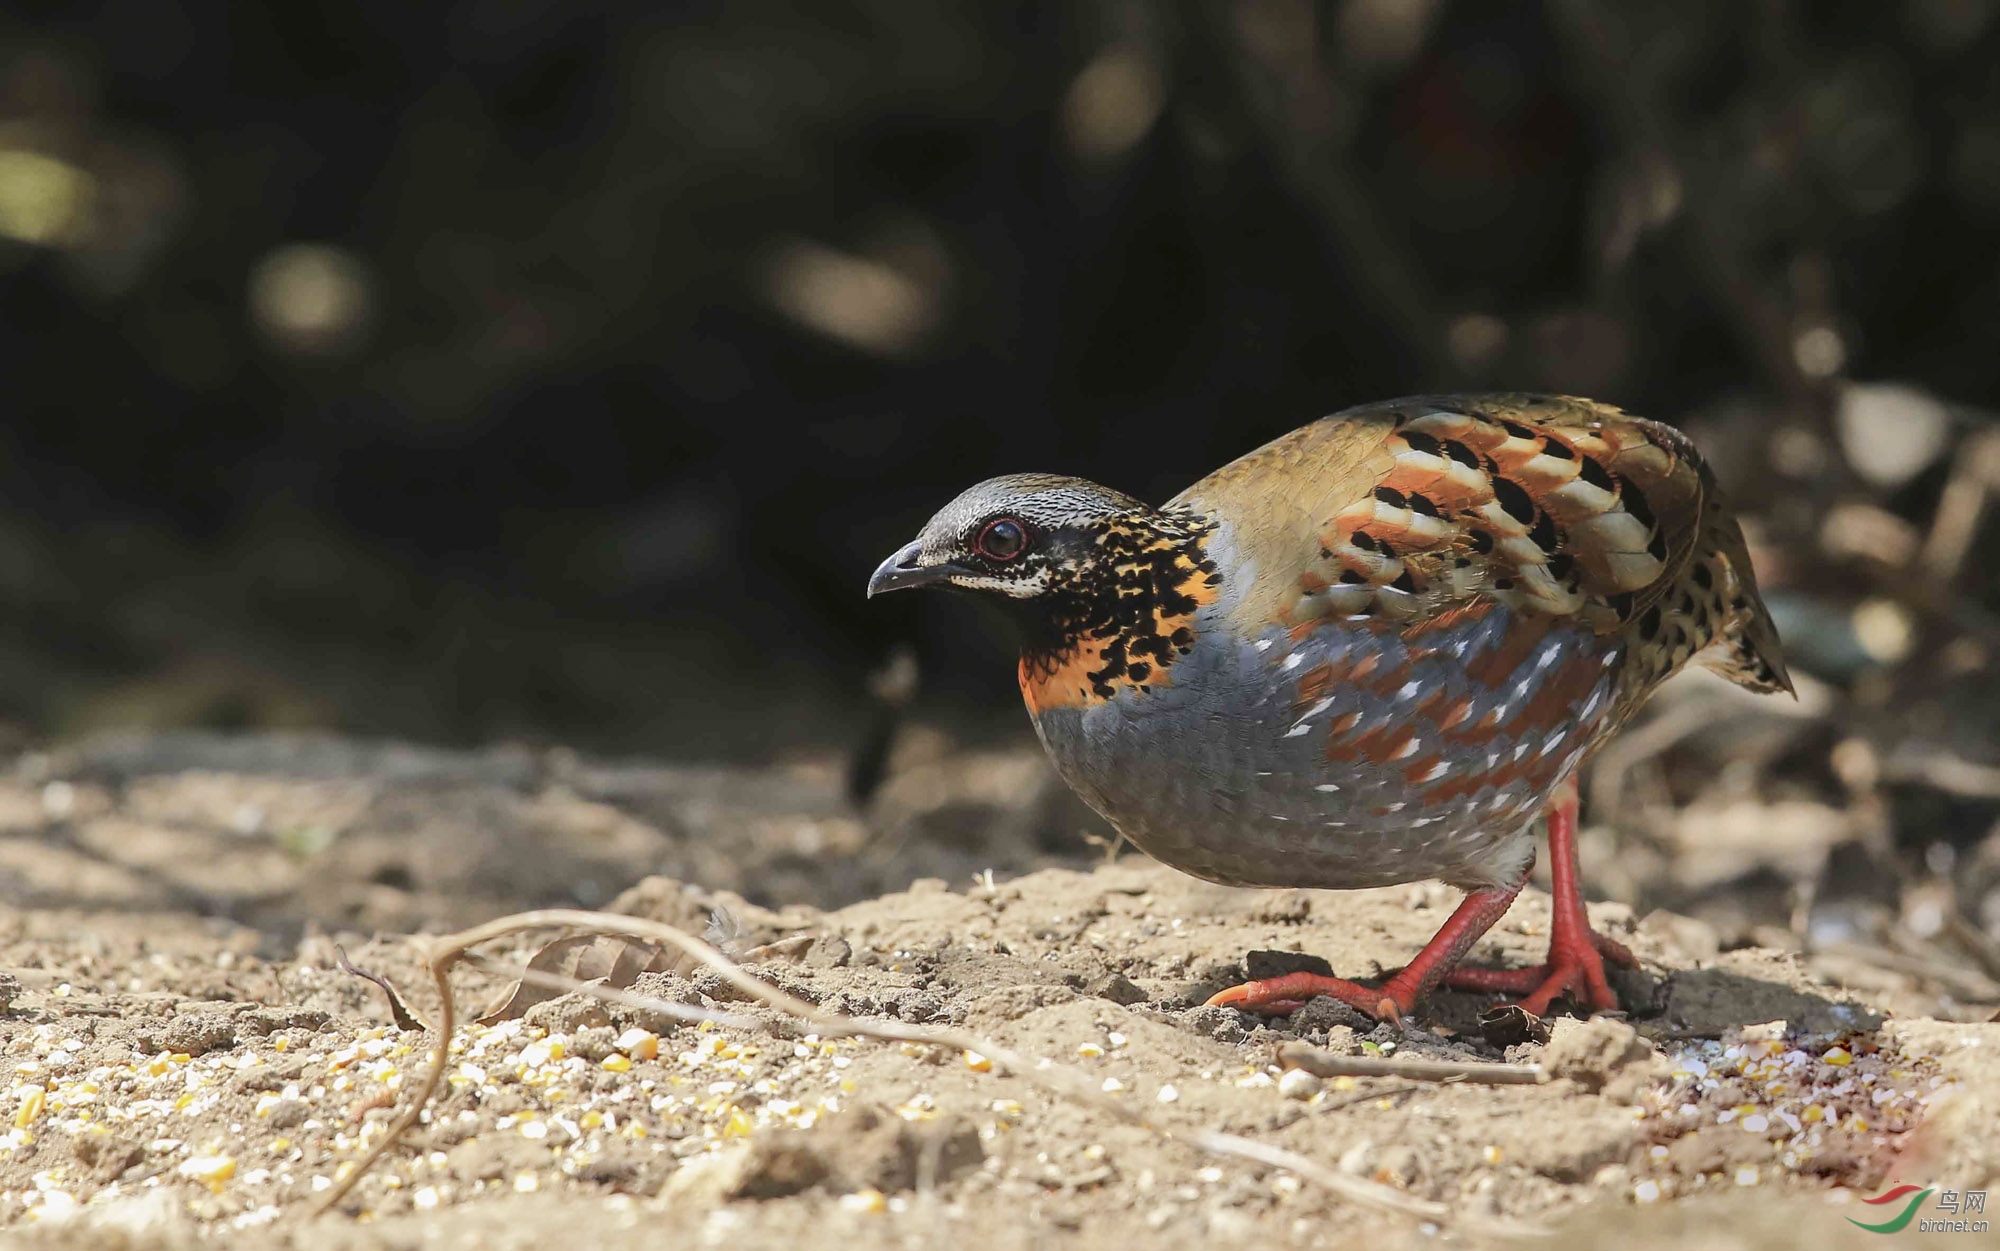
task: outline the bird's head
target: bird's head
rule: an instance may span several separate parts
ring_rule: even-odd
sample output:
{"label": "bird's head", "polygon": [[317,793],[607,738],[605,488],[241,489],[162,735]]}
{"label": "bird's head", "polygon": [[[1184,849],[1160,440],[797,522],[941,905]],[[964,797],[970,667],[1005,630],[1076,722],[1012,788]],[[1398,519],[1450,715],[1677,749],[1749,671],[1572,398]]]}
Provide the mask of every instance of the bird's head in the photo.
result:
{"label": "bird's head", "polygon": [[1074,668],[1081,675],[1067,695],[1109,697],[1121,685],[1154,684],[1193,643],[1197,610],[1216,599],[1222,576],[1205,548],[1214,527],[1205,517],[1180,507],[1154,508],[1121,493],[1081,479],[1041,475],[1015,475],[988,480],[964,492],[931,518],[917,538],[881,564],[869,580],[868,595],[909,587],[939,585],[992,594],[1024,626],[1023,691],[1034,690]]}
{"label": "bird's head", "polygon": [[869,579],[868,596],[916,586],[944,586],[997,594],[1019,602],[1089,593],[1101,582],[1106,535],[1121,527],[1140,525],[1156,511],[1136,499],[1082,479],[1049,475],[1019,474],[988,479],[963,492],[931,518],[915,539],[883,562]]}

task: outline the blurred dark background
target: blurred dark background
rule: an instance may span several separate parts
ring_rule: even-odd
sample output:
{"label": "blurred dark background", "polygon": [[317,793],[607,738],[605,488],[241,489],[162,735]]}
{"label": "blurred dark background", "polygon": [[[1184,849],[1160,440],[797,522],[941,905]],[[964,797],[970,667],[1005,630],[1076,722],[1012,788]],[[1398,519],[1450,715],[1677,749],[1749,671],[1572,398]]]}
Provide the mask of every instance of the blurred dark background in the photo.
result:
{"label": "blurred dark background", "polygon": [[254,4],[10,4],[0,23],[0,719],[18,744],[60,741],[111,726],[320,727],[453,743],[517,739],[654,755],[755,760],[846,741],[867,716],[866,678],[901,640],[914,644],[926,707],[1019,732],[1006,637],[974,606],[938,596],[864,602],[866,572],[960,486],[1022,468],[1082,473],[1156,499],[1275,434],[1346,404],[1435,388],[1510,387],[1584,392],[1694,429],[1747,499],[1759,552],[1804,673],[1881,708],[1908,667],[1983,673],[1994,632],[1985,485],[1996,473],[1986,406],[2000,394],[2000,23],[1993,0],[1462,3],[1416,0],[995,4],[965,0],[783,0],[625,5],[566,0]]}
{"label": "blurred dark background", "polygon": [[[1846,985],[1911,975],[1958,1003],[2000,1002],[2000,148],[2000,0],[1541,0],[1071,0],[776,0],[640,5],[561,1],[9,4],[0,27],[0,736],[27,822],[0,850],[55,867],[3,872],[8,897],[72,899],[93,857],[155,859],[190,875],[163,898],[235,915],[215,876],[245,846],[283,857],[304,907],[403,929],[454,908],[599,898],[650,871],[781,901],[841,902],[911,881],[1088,861],[1108,845],[1031,748],[1004,629],[977,604],[943,595],[863,599],[866,573],[963,485],[1008,470],[1077,472],[1155,499],[1288,428],[1349,404],[1442,388],[1582,392],[1688,428],[1734,491],[1802,693],[1797,704],[1680,679],[1590,767],[1584,869],[1592,894],[1696,918],[1711,942],[1804,949]],[[420,838],[392,778],[422,767],[504,782],[490,805],[451,791]],[[614,871],[571,863],[597,845],[543,812],[579,800],[590,830],[646,826]],[[314,777],[373,794],[325,817]],[[192,798],[164,801],[133,779],[165,772]],[[491,751],[410,756],[383,738]],[[483,894],[450,872],[518,878]],[[199,733],[302,729],[348,738]]]}

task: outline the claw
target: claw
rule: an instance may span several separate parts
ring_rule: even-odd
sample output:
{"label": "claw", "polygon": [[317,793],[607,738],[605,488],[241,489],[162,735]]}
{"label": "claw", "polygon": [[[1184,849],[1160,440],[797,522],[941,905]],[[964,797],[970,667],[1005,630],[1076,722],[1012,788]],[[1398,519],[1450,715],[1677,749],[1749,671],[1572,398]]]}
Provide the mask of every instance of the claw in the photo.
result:
{"label": "claw", "polygon": [[1534,1016],[1545,1016],[1554,1000],[1565,995],[1592,1012],[1616,1012],[1620,1006],[1604,972],[1604,961],[1635,968],[1637,962],[1623,946],[1592,931],[1588,948],[1576,943],[1552,944],[1549,960],[1542,965],[1519,969],[1459,968],[1446,975],[1445,983],[1453,988],[1518,995],[1517,1005]]}
{"label": "claw", "polygon": [[1322,995],[1333,997],[1380,1021],[1399,1025],[1412,1004],[1399,1002],[1396,986],[1367,987],[1351,981],[1308,972],[1295,972],[1275,978],[1236,985],[1216,993],[1206,1001],[1208,1005],[1232,1007],[1274,1015],[1288,1015],[1315,997]]}
{"label": "claw", "polygon": [[1603,958],[1621,967],[1636,970],[1639,966],[1638,958],[1620,942],[1594,930],[1589,931],[1593,943]]}

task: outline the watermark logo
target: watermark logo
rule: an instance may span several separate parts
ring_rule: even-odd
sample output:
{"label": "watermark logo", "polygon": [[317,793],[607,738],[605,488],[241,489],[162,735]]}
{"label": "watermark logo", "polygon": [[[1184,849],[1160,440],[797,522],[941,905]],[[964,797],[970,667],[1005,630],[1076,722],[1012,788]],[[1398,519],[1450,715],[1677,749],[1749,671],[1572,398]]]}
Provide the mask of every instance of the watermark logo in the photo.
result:
{"label": "watermark logo", "polygon": [[1868,1205],[1884,1205],[1896,1202],[1910,1196],[1899,1214],[1887,1221],[1872,1224],[1849,1218],[1849,1222],[1871,1232],[1886,1234],[1898,1232],[1909,1225],[1924,1200],[1934,1192],[1930,1189],[1904,1184],[1893,1188],[1879,1196],[1862,1201]]}
{"label": "watermark logo", "polygon": [[[1873,1233],[1890,1234],[1902,1231],[1916,1220],[1920,1232],[1988,1232],[1988,1221],[1967,1219],[1984,1213],[1987,1194],[1985,1190],[1967,1190],[1924,1188],[1904,1183],[1862,1203],[1892,1210],[1897,1203],[1902,1205],[1897,1214],[1875,1224],[1847,1217],[1853,1225]],[[1918,1217],[1918,1213],[1927,1199],[1937,1193],[1936,1210],[1947,1215]]]}

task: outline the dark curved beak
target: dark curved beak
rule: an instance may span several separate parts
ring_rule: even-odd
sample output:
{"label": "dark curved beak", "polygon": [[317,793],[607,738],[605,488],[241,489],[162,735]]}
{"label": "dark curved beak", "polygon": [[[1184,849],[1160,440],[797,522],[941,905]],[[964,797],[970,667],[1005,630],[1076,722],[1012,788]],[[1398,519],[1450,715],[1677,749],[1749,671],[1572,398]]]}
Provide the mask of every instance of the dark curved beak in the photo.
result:
{"label": "dark curved beak", "polygon": [[884,561],[869,578],[866,595],[871,598],[878,594],[890,591],[933,584],[945,580],[955,567],[948,562],[929,566],[922,564],[921,543],[912,542]]}

